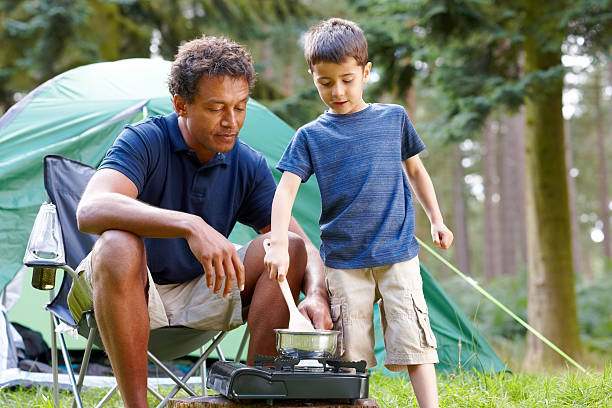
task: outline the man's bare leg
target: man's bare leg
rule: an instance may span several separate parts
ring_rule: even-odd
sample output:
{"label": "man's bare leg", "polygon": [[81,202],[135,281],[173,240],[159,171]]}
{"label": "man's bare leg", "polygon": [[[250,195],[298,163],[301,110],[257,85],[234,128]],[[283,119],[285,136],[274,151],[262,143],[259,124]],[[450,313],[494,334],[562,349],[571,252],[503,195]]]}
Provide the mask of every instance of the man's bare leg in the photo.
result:
{"label": "man's bare leg", "polygon": [[125,407],[147,407],[147,354],[149,330],[149,319],[145,289],[147,284],[146,257],[143,242],[139,237],[129,232],[110,230],[103,233],[94,247],[92,259],[95,315],[105,349],[109,357]]}
{"label": "man's bare leg", "polygon": [[[263,240],[270,235],[266,234],[255,239],[249,247],[246,253],[244,262],[246,279],[245,288],[241,295],[243,305],[248,307],[248,322],[250,334],[249,349],[246,363],[253,366],[253,359],[256,354],[268,356],[277,356],[276,339],[273,329],[280,328],[288,328],[289,312],[277,282],[270,279],[264,268],[263,260],[265,253],[263,246]],[[290,264],[287,279],[295,300],[298,299],[307,261],[307,256],[304,242],[297,234],[289,233],[289,246]]]}

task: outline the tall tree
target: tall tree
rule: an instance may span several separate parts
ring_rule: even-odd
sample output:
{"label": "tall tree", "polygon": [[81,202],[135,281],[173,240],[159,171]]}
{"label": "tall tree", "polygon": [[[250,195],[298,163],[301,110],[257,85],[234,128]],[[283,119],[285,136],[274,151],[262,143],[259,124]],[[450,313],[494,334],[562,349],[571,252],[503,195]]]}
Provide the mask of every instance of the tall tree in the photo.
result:
{"label": "tall tree", "polygon": [[515,235],[514,240],[517,250],[519,254],[520,266],[523,267],[527,264],[526,224],[525,201],[525,183],[526,179],[525,166],[525,128],[524,109],[521,110],[507,119],[506,124],[506,131],[508,135],[507,143],[511,145],[509,149],[513,166],[512,173],[513,171],[512,193],[514,197],[511,203]]}
{"label": "tall tree", "polygon": [[571,127],[569,121],[566,121],[564,129],[565,129],[565,136],[566,162],[569,170],[567,173],[568,195],[571,227],[571,241],[573,256],[574,272],[582,274],[587,281],[591,279],[590,268],[586,268],[586,266],[583,262],[582,251],[580,245],[580,230],[578,222],[578,216],[576,206],[577,197],[576,196],[575,175],[572,174],[573,166],[573,157],[571,131]]}
{"label": "tall tree", "polygon": [[484,215],[484,276],[488,279],[501,275],[501,254],[499,216],[499,206],[500,196],[498,186],[498,163],[497,158],[498,148],[497,138],[498,134],[496,121],[495,123],[492,119],[487,121],[484,127],[484,144],[485,148],[484,169],[485,208]]}
{"label": "tall tree", "polygon": [[464,274],[471,275],[471,266],[469,248],[465,192],[464,169],[462,163],[463,155],[459,144],[455,144],[455,167],[453,173],[453,229],[455,237],[455,248],[457,265]]}
{"label": "tall tree", "polygon": [[517,270],[518,259],[517,255],[520,250],[520,242],[523,238],[519,236],[520,215],[519,206],[525,204],[520,198],[520,191],[517,187],[517,183],[524,174],[517,164],[517,152],[519,143],[520,133],[510,133],[508,124],[509,120],[505,114],[502,121],[503,125],[500,134],[500,196],[499,208],[500,228],[501,232],[500,237],[500,255],[501,271],[502,275],[508,275],[515,274]]}
{"label": "tall tree", "polygon": [[612,231],[610,228],[610,201],[607,172],[606,147],[604,125],[604,117],[602,107],[602,100],[601,96],[602,90],[602,86],[601,69],[596,69],[594,75],[593,91],[596,123],[597,141],[597,146],[599,154],[599,183],[600,203],[600,217],[602,221],[602,230],[604,235],[603,242],[603,252],[605,257],[612,260]]}
{"label": "tall tree", "polygon": [[[526,101],[526,138],[527,166],[531,188],[528,212],[534,213],[533,235],[538,244],[533,247],[531,267],[528,273],[528,317],[531,324],[571,356],[578,356],[580,349],[578,322],[575,293],[568,197],[566,178],[565,148],[562,109],[563,75],[561,60],[561,48],[565,33],[557,28],[558,12],[557,5],[534,0],[524,0],[525,66],[525,75],[529,80],[529,96]],[[546,365],[560,365],[562,359],[558,354],[532,335],[528,335],[528,346],[524,362],[534,368]]]}

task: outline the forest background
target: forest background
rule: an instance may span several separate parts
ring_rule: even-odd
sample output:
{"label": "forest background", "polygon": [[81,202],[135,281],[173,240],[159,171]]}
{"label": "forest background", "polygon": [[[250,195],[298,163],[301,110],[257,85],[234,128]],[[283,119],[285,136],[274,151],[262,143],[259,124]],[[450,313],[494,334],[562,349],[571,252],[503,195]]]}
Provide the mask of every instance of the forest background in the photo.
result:
{"label": "forest background", "polygon": [[[428,149],[421,155],[434,182],[446,222],[456,234],[453,248],[442,255],[579,362],[598,369],[611,360],[612,340],[612,241],[611,237],[612,77],[612,3],[607,0],[544,1],[528,0],[399,0],[260,0],[31,0],[0,2],[0,115],[41,83],[69,69],[90,63],[136,57],[173,59],[180,44],[201,35],[224,35],[246,45],[254,57],[259,78],[252,95],[295,128],[313,119],[324,110],[307,71],[300,40],[307,27],[321,19],[336,16],[355,20],[366,32],[374,74],[365,91],[367,102],[399,103],[405,107]],[[564,366],[561,358],[424,250],[420,260],[487,337],[512,370]],[[428,219],[420,208],[417,212],[417,236],[427,243],[431,242]]]}

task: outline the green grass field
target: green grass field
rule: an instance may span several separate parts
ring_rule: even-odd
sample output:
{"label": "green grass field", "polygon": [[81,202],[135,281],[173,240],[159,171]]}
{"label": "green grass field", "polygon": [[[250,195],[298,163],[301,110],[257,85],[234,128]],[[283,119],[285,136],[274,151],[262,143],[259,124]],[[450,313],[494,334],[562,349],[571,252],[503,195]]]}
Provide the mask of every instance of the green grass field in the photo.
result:
{"label": "green grass field", "polygon": [[[528,374],[524,373],[491,375],[483,375],[466,373],[456,376],[439,376],[438,382],[441,407],[581,407],[606,408],[612,406],[612,367],[608,363],[601,373],[579,374],[572,371],[556,374]],[[370,397],[375,399],[381,407],[418,407],[410,383],[403,376],[386,377],[375,371],[370,378]],[[0,391],[0,407],[53,407],[51,389],[36,388],[34,389],[7,389]],[[93,407],[104,394],[105,390],[85,390],[83,395],[85,407]],[[69,407],[71,402],[70,393],[62,392],[60,396],[62,407]],[[120,396],[115,396],[106,406],[111,407],[122,407]],[[155,400],[150,398],[150,404],[154,406]]]}

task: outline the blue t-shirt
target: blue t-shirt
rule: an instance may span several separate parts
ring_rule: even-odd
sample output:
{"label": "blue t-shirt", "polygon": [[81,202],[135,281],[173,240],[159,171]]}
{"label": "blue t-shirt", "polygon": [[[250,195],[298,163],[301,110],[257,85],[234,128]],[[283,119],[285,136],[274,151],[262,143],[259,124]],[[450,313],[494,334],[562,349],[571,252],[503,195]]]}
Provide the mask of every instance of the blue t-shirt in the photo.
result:
{"label": "blue t-shirt", "polygon": [[349,269],[366,268],[391,264],[411,259],[419,253],[419,247],[414,235],[414,209],[408,180],[402,168],[402,162],[426,148],[411,123],[403,107],[397,105],[371,104],[363,110],[350,114],[334,114],[326,112],[313,121],[298,129],[277,166],[278,170],[291,172],[298,175],[305,183],[314,172],[317,178],[322,200],[322,211],[319,223],[322,241],[320,252],[326,265],[333,268]]}
{"label": "blue t-shirt", "polygon": [[[238,139],[229,153],[217,153],[213,159],[202,165],[194,152],[186,145],[178,126],[177,115],[173,113],[165,116],[155,116],[133,125],[126,126],[107,153],[99,168],[112,168],[126,175],[138,188],[137,199],[154,206],[199,215],[207,223],[227,238],[238,221],[258,231],[270,224],[271,209],[276,183],[263,155]],[[203,274],[203,267],[190,250],[186,240],[181,238],[171,239],[144,238],[147,257],[147,263],[156,284],[180,283],[194,278]]]}

